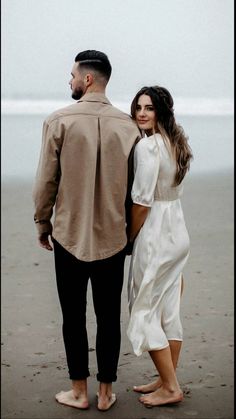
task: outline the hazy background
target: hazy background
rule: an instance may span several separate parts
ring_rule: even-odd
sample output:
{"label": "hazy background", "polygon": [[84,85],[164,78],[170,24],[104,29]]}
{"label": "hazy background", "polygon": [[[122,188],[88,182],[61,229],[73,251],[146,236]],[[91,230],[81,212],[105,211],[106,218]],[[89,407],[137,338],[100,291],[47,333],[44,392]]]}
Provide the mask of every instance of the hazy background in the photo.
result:
{"label": "hazy background", "polygon": [[227,98],[233,96],[233,0],[74,0],[2,0],[2,98],[36,98],[67,99],[71,97],[68,83],[75,55],[81,50],[90,49],[98,49],[108,54],[113,67],[113,73],[107,93],[113,98],[119,100],[129,100],[143,84],[158,84],[168,87],[174,97],[194,97]]}
{"label": "hazy background", "polygon": [[52,0],[2,0],[1,6],[2,34],[2,175],[34,179],[41,145],[42,124],[47,114],[72,102],[69,84],[71,70],[77,53],[86,49],[96,49],[104,51],[110,59],[113,69],[112,76],[107,89],[107,95],[113,104],[126,112],[130,111],[130,103],[139,88],[145,85],[158,84],[168,88],[173,96],[177,121],[184,127],[194,154],[191,173],[233,168],[233,92],[234,77],[233,34],[234,0]]}

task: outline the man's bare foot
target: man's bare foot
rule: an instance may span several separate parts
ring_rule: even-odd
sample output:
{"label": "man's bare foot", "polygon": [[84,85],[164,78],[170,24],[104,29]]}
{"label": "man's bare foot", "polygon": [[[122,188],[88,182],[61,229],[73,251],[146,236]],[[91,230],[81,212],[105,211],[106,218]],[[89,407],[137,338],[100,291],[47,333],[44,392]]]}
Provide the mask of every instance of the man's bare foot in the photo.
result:
{"label": "man's bare foot", "polygon": [[177,403],[181,402],[183,399],[183,392],[180,390],[170,391],[167,389],[162,387],[157,390],[151,393],[144,396],[141,396],[139,400],[147,407],[159,406],[161,405]]}
{"label": "man's bare foot", "polygon": [[160,378],[159,379],[155,381],[145,385],[138,386],[134,386],[133,389],[134,391],[142,393],[149,393],[153,392],[162,386],[162,382]]}
{"label": "man's bare foot", "polygon": [[108,410],[113,406],[116,401],[116,396],[113,392],[112,394],[112,383],[106,383],[100,382],[99,388],[99,392],[97,392],[98,403],[97,406],[98,410],[102,411],[106,411]]}
{"label": "man's bare foot", "polygon": [[71,390],[66,392],[64,391],[59,392],[55,397],[58,402],[64,405],[71,406],[69,407],[74,407],[80,409],[88,409],[89,405],[87,396],[83,394],[79,395],[80,396],[75,396],[75,394],[73,390]]}
{"label": "man's bare foot", "polygon": [[117,399],[115,393],[113,393],[109,396],[106,395],[102,396],[97,393],[98,400],[98,404],[97,406],[98,410],[102,411],[106,411],[110,409],[113,406]]}

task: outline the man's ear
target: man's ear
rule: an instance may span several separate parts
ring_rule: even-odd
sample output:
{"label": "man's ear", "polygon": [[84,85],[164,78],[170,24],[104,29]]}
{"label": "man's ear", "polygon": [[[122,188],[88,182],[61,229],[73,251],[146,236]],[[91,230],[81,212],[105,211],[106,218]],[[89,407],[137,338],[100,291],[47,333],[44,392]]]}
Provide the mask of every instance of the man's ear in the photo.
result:
{"label": "man's ear", "polygon": [[92,85],[94,81],[94,77],[93,74],[89,73],[87,73],[84,78],[84,82],[86,86],[87,87],[88,87]]}

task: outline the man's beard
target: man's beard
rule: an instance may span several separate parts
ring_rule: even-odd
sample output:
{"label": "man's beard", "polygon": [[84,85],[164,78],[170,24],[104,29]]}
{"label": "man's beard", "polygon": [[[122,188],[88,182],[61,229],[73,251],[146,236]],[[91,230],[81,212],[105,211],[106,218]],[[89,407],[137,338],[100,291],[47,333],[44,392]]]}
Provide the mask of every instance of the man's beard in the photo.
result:
{"label": "man's beard", "polygon": [[84,91],[80,88],[81,89],[78,89],[72,93],[72,97],[74,100],[78,100],[84,95]]}

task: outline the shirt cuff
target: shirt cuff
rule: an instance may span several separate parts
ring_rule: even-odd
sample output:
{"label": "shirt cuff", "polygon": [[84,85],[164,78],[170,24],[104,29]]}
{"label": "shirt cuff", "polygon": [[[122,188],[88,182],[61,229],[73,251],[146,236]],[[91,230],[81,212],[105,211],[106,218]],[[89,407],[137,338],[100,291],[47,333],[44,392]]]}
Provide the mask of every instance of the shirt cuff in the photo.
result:
{"label": "shirt cuff", "polygon": [[42,220],[40,220],[34,219],[36,225],[37,231],[38,229],[39,234],[46,233],[52,234],[52,225],[50,221]]}

